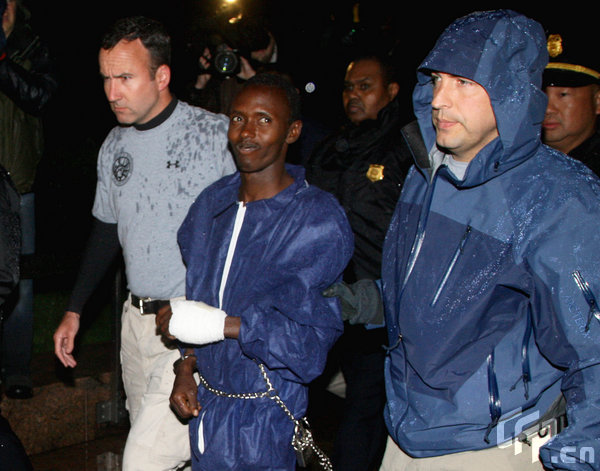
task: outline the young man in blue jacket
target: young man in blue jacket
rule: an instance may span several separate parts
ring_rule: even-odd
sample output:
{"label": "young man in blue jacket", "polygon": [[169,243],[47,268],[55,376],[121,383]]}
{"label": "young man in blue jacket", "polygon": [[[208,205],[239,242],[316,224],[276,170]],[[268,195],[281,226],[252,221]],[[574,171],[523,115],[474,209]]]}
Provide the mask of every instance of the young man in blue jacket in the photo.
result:
{"label": "young man in blue jacket", "polygon": [[[469,14],[448,27],[418,69],[418,80],[413,96],[415,112],[429,155],[429,166],[418,161],[407,178],[384,244],[382,275],[389,343],[386,371],[387,402],[385,416],[390,436],[381,470],[481,470],[600,469],[600,313],[596,303],[600,295],[600,181],[588,168],[539,142],[547,100],[540,87],[548,56],[543,28],[538,23],[510,10]],[[561,401],[566,401],[566,427],[556,435]]]}
{"label": "young man in blue jacket", "polygon": [[[321,292],[339,279],[353,252],[353,235],[343,209],[332,195],[306,183],[303,168],[284,164],[288,146],[299,137],[302,123],[299,119],[298,94],[294,87],[278,74],[258,74],[247,82],[232,103],[228,136],[239,171],[217,182],[202,192],[191,208],[178,233],[178,238],[186,268],[186,300],[171,300],[171,309],[162,309],[156,319],[160,332],[183,342],[185,356],[177,365],[171,405],[182,418],[189,418],[193,470],[295,470],[296,457],[291,444],[294,428],[292,420],[272,397],[241,398],[235,395],[253,396],[267,390],[267,378],[294,418],[302,418],[307,408],[307,384],[323,371],[328,351],[341,333],[343,327],[338,299],[324,297]],[[196,368],[204,380],[198,388],[192,374]]]}

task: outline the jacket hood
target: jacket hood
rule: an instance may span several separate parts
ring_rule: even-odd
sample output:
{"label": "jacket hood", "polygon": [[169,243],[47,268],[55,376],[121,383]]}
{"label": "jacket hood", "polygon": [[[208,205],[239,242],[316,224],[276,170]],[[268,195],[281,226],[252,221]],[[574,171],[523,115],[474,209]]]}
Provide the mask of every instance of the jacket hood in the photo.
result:
{"label": "jacket hood", "polygon": [[506,171],[533,155],[540,145],[541,124],[546,110],[547,99],[541,88],[542,74],[548,60],[548,55],[544,30],[539,23],[511,10],[499,10],[473,13],[457,20],[444,31],[431,51],[419,67],[417,73],[418,82],[413,93],[414,108],[427,149],[431,149],[435,142],[435,131],[431,118],[432,90],[430,76],[431,71],[442,72],[467,78],[480,84],[488,93],[496,119],[499,137],[482,149],[469,166],[463,186],[475,185]]}

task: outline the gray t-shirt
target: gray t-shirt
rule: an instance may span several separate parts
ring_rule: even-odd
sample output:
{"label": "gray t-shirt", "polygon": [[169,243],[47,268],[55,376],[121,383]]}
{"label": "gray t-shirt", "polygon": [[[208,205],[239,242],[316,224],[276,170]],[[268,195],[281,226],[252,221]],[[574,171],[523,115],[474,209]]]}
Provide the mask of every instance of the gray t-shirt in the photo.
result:
{"label": "gray t-shirt", "polygon": [[125,261],[128,286],[131,292],[139,296],[165,299],[185,295],[185,271],[176,238],[176,234],[192,203],[202,190],[218,179],[235,171],[235,164],[227,148],[228,118],[179,101],[171,116],[158,126],[147,130],[139,130],[134,127],[115,127],[106,138],[100,150],[97,169],[99,175],[92,214],[104,223],[116,223]]}
{"label": "gray t-shirt", "polygon": [[469,164],[469,162],[458,161],[450,154],[446,154],[439,150],[435,144],[429,154],[431,164],[431,170],[430,174],[432,177],[438,167],[443,164],[446,165],[458,180],[463,180]]}

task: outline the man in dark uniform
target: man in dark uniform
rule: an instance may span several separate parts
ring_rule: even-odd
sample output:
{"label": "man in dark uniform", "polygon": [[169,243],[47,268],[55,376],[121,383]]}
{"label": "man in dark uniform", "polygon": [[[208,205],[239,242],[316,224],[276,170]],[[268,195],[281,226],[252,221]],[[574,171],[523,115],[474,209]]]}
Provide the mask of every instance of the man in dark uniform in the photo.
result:
{"label": "man in dark uniform", "polygon": [[548,96],[548,105],[543,126],[543,137],[544,143],[581,161],[600,176],[600,134],[598,130],[598,116],[600,112],[600,61],[597,55],[588,53],[588,44],[580,44],[580,40],[575,36],[566,36],[551,33],[548,37],[548,49],[550,56],[550,61],[544,72],[544,89]]}
{"label": "man in dark uniform", "polygon": [[383,241],[405,177],[412,160],[403,143],[401,128],[403,115],[397,96],[400,87],[386,58],[375,55],[361,55],[348,65],[345,77],[342,99],[347,121],[342,128],[317,147],[306,164],[309,182],[335,195],[345,209],[355,237],[355,252],[344,274],[344,282],[330,288],[325,294],[340,296],[346,328],[330,359],[331,365],[339,361],[346,385],[343,417],[337,433],[332,460],[335,469],[343,471],[376,469],[383,454],[386,433],[383,415],[385,392],[383,373],[384,351],[381,346],[386,343],[386,332],[383,326],[383,312],[376,281],[380,276]]}

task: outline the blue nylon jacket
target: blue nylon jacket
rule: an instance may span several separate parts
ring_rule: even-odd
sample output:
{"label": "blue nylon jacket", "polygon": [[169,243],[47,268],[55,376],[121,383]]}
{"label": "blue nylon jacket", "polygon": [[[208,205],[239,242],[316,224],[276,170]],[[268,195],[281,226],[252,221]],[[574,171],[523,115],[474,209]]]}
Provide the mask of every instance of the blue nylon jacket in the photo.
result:
{"label": "blue nylon jacket", "polygon": [[567,401],[568,427],[541,448],[541,459],[549,469],[600,469],[600,312],[595,301],[600,299],[600,182],[584,165],[540,143],[540,128],[547,102],[540,88],[542,72],[548,60],[542,26],[518,14],[506,11],[480,12],[458,20],[445,31],[418,70],[418,81],[413,94],[414,108],[427,149],[435,146],[435,131],[431,119],[432,88],[428,71],[444,72],[472,79],[487,89],[496,118],[499,136],[482,149],[469,165],[462,182],[444,165],[434,170],[414,166],[409,173],[384,244],[382,279],[390,346],[386,364],[387,405],[385,415],[390,435],[410,456],[425,457],[486,448],[505,442],[541,419],[562,391]]}
{"label": "blue nylon jacket", "polygon": [[[288,166],[287,170],[294,178],[293,184],[272,198],[248,203],[224,293],[222,309],[230,315],[242,317],[239,339],[230,339],[196,348],[198,369],[212,387],[230,393],[262,392],[267,389],[257,363],[265,364],[269,378],[281,398],[296,418],[304,417],[307,405],[307,384],[322,372],[329,350],[343,330],[338,299],[322,297],[322,291],[340,278],[352,254],[353,236],[345,214],[333,196],[305,182],[302,167]],[[198,393],[206,447],[203,454],[197,447],[199,418],[189,422],[194,470],[295,470],[295,454],[291,446],[293,423],[278,404],[268,398],[245,400],[219,397],[199,386]],[[240,174],[236,173],[222,179],[203,191],[191,208],[178,233],[178,239],[187,268],[186,297],[218,307],[221,278],[236,216]]]}

